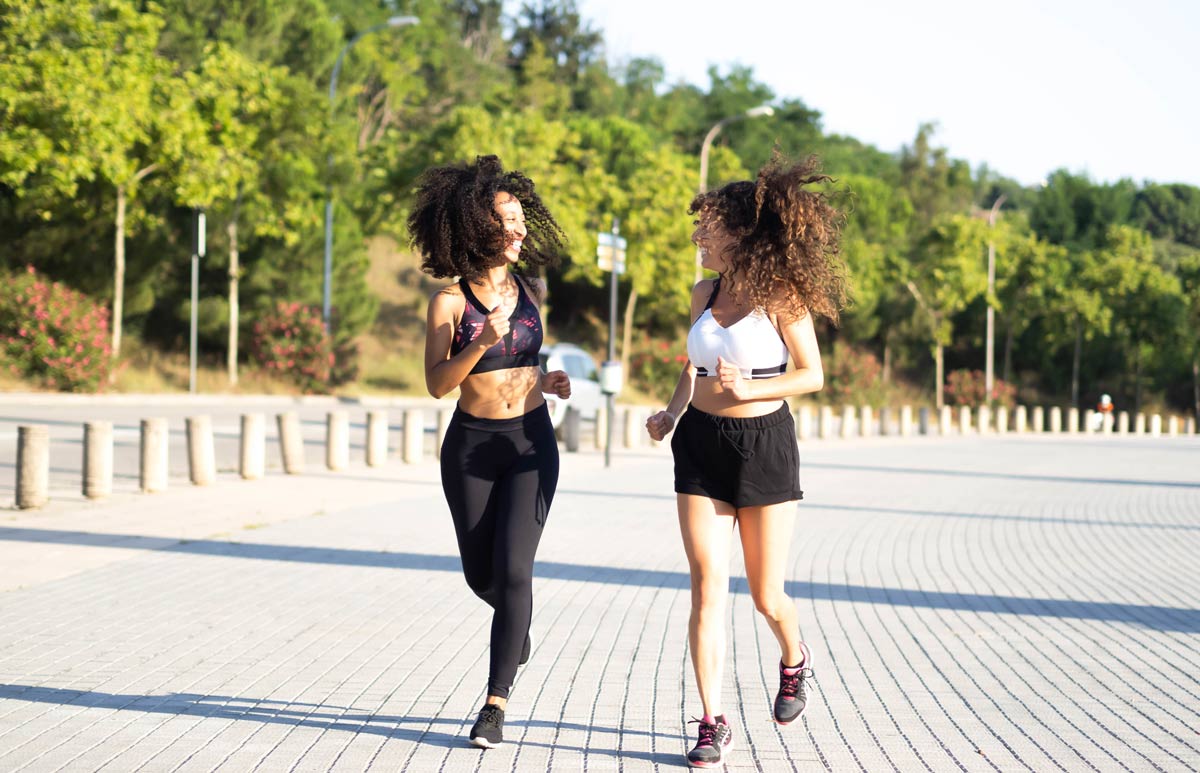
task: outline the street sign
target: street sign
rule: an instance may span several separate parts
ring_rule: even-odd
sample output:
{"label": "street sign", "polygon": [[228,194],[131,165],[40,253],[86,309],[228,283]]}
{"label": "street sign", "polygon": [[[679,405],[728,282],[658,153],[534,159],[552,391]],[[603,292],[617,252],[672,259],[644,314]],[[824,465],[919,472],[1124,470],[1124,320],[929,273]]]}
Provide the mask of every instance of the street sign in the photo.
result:
{"label": "street sign", "polygon": [[613,271],[615,265],[617,274],[625,274],[625,252],[627,244],[625,239],[611,233],[601,232],[598,236],[597,258],[599,268],[604,271]]}

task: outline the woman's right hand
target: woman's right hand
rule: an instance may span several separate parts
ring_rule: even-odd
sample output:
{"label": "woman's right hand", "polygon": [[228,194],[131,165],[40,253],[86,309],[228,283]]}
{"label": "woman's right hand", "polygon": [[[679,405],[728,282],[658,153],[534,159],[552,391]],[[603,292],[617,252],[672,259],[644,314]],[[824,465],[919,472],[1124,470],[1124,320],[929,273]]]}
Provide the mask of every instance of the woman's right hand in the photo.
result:
{"label": "woman's right hand", "polygon": [[676,422],[676,418],[670,411],[662,410],[649,417],[646,423],[646,427],[649,434],[655,441],[662,441],[669,432],[671,432]]}
{"label": "woman's right hand", "polygon": [[510,331],[509,318],[511,314],[511,309],[506,309],[503,305],[499,305],[486,316],[481,333],[476,340],[488,349],[503,339]]}

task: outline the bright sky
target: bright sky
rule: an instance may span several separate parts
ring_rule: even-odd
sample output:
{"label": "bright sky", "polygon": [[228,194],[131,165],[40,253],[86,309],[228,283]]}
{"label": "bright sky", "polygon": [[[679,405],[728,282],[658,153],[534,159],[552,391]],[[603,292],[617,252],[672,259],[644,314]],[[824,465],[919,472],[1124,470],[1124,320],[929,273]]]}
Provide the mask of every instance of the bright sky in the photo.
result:
{"label": "bright sky", "polygon": [[707,86],[707,66],[747,65],[782,98],[797,98],[822,113],[825,131],[850,135],[890,153],[911,142],[921,121],[938,123],[936,142],[975,167],[982,163],[1025,184],[1035,184],[1060,166],[1104,182],[1125,178],[1200,185],[1200,4],[1195,0],[1015,0],[987,3],[958,0],[877,0],[806,2],[802,0],[578,0],[583,15],[604,32],[610,63],[651,55],[664,62],[669,78]]}

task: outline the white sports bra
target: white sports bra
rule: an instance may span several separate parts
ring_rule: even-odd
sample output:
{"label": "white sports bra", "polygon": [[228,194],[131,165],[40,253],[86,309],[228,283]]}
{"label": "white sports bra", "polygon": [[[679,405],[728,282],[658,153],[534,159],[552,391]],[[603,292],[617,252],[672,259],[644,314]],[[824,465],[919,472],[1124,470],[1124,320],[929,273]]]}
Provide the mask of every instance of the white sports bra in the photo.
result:
{"label": "white sports bra", "polygon": [[713,289],[704,311],[690,329],[687,339],[688,356],[700,377],[715,376],[718,356],[727,362],[740,368],[743,378],[767,378],[779,375],[786,371],[789,354],[786,346],[768,315],[761,310],[755,310],[728,327],[721,326],[712,316],[711,309],[719,290],[720,278],[713,282]]}

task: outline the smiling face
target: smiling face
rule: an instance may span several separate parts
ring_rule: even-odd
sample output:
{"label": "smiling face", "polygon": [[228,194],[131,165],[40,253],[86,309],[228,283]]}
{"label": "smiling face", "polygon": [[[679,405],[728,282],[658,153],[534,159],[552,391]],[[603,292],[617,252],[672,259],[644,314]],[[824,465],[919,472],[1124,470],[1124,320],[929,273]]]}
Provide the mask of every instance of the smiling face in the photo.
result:
{"label": "smiling face", "polygon": [[735,244],[736,240],[713,214],[706,212],[700,214],[694,223],[695,227],[692,236],[692,241],[699,247],[701,256],[701,265],[705,268],[721,273],[728,268],[728,256]]}
{"label": "smiling face", "polygon": [[514,264],[519,260],[522,243],[527,234],[522,206],[516,198],[507,192],[501,191],[496,194],[494,201],[495,212],[503,225],[505,233],[505,241],[504,256],[510,264]]}

